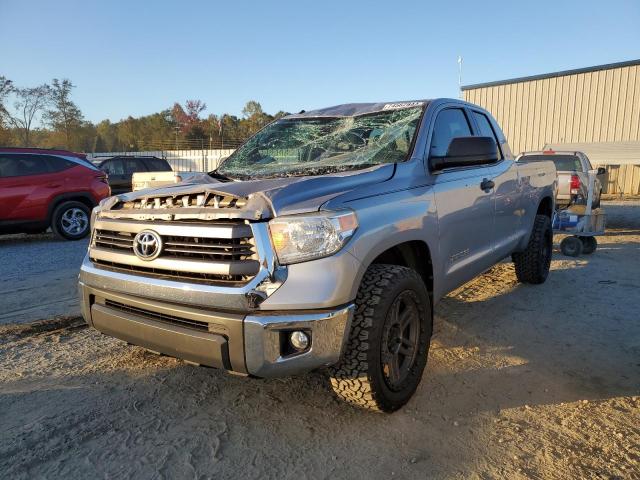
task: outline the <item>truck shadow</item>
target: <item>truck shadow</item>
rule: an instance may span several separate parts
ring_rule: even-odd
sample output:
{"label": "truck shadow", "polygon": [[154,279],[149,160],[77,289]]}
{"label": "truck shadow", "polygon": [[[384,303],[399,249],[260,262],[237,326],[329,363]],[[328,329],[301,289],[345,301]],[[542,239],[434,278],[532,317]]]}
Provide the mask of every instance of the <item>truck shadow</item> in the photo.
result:
{"label": "truck shadow", "polygon": [[[425,385],[419,390],[419,400],[439,403],[447,408],[483,412],[543,404],[555,404],[573,402],[584,399],[606,399],[623,395],[637,395],[640,391],[640,326],[637,321],[640,298],[637,294],[640,284],[637,277],[640,265],[637,253],[638,243],[621,243],[619,236],[615,244],[604,243],[603,248],[592,255],[573,259],[554,253],[553,269],[546,283],[539,286],[517,284],[511,264],[501,264],[442,301],[436,310],[436,325]],[[626,262],[627,269],[621,269],[621,262]]]}

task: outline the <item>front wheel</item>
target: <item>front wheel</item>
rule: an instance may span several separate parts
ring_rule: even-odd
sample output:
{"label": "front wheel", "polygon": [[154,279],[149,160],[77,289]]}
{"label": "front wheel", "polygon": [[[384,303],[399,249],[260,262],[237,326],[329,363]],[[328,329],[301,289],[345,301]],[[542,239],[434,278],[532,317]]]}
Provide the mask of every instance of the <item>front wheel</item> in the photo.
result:
{"label": "front wheel", "polygon": [[550,218],[545,215],[536,215],[532,232],[526,249],[522,252],[515,253],[511,256],[515,266],[515,270],[517,278],[521,283],[540,284],[546,280],[550,269],[553,243],[553,235]]}
{"label": "front wheel", "polygon": [[356,308],[345,353],[339,363],[330,368],[330,381],[335,394],[344,401],[369,410],[391,412],[401,407],[411,398],[420,382],[426,364],[432,329],[432,315],[428,291],[420,276],[412,269],[394,265],[374,264],[366,271],[356,298]]}
{"label": "front wheel", "polygon": [[57,236],[69,240],[78,240],[85,237],[89,233],[90,227],[90,209],[84,204],[77,201],[69,201],[61,204],[55,208],[52,217],[52,229]]}

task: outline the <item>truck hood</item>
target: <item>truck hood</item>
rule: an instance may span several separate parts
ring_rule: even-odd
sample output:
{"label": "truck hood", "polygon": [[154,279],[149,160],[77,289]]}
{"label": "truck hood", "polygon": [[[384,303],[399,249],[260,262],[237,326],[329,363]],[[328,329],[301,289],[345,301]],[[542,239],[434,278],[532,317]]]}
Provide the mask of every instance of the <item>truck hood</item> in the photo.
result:
{"label": "truck hood", "polygon": [[395,164],[384,164],[365,169],[318,176],[306,176],[226,182],[221,181],[204,174],[193,177],[184,182],[168,186],[147,189],[111,197],[100,205],[100,215],[109,218],[134,218],[142,220],[162,219],[166,220],[193,219],[208,220],[230,218],[261,220],[283,215],[318,211],[324,203],[341,194],[388,180],[393,176]]}

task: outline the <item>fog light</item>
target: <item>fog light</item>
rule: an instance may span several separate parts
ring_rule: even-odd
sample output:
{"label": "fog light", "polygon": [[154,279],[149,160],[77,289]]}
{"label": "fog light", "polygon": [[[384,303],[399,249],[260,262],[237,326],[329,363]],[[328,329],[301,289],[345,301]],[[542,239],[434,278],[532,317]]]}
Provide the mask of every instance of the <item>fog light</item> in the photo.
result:
{"label": "fog light", "polygon": [[309,345],[309,339],[308,335],[301,331],[295,331],[290,334],[289,339],[291,345],[297,350],[301,351],[306,349]]}

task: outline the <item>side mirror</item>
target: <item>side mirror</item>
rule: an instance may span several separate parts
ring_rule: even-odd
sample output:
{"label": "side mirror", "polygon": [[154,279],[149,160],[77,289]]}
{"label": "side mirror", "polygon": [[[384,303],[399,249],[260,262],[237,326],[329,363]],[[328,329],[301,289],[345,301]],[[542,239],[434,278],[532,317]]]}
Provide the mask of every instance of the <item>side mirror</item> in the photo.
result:
{"label": "side mirror", "polygon": [[606,168],[602,167],[598,167],[597,171],[597,175],[602,175],[606,174]]}
{"label": "side mirror", "polygon": [[444,157],[438,157],[434,156],[430,157],[430,163],[432,170],[440,170],[446,168],[483,165],[493,163],[499,159],[498,148],[495,139],[491,137],[467,136],[469,137],[459,137],[453,138]]}

